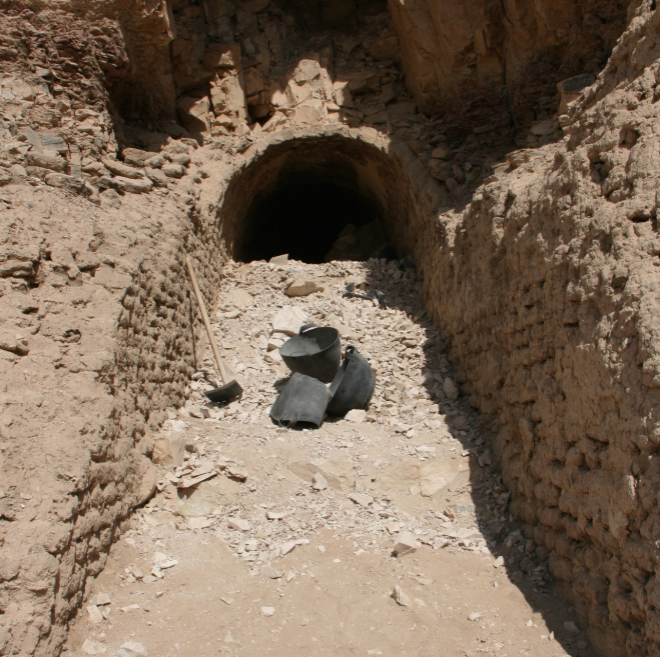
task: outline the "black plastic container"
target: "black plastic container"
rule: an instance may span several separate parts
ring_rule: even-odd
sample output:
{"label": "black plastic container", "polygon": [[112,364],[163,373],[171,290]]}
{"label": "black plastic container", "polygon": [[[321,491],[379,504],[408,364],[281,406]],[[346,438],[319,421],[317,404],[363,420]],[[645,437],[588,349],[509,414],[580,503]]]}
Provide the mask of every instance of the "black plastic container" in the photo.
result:
{"label": "black plastic container", "polygon": [[290,370],[319,380],[325,383],[331,382],[339,370],[341,359],[341,343],[338,331],[331,327],[317,327],[313,325],[305,325],[300,330],[299,335],[288,340],[279,350],[283,360]]}
{"label": "black plastic container", "polygon": [[355,409],[365,409],[372,398],[375,389],[376,377],[371,367],[364,357],[360,355],[353,346],[347,346],[344,360],[330,387],[332,398],[327,407],[327,414],[337,416],[343,416],[349,411]]}
{"label": "black plastic container", "polygon": [[288,382],[272,407],[270,414],[273,420],[282,425],[286,425],[293,429],[299,423],[311,425],[318,427],[322,424],[331,395],[327,386],[317,379],[301,374],[295,373]]}

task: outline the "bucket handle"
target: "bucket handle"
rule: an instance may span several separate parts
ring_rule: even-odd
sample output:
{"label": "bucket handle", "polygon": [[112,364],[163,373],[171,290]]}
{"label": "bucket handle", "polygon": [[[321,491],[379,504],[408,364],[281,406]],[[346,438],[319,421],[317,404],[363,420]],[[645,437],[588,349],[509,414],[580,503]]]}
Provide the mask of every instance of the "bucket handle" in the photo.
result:
{"label": "bucket handle", "polygon": [[318,328],[318,325],[314,324],[315,323],[312,323],[304,325],[300,328],[299,335],[303,335],[303,333],[310,329],[314,328]]}

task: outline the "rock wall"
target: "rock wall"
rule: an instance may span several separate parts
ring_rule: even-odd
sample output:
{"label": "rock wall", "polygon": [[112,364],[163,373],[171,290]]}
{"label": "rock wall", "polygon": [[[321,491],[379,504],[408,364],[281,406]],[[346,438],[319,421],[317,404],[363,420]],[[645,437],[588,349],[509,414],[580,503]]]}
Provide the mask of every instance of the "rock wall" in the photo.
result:
{"label": "rock wall", "polygon": [[[34,73],[52,85],[55,94],[66,91],[72,101],[81,105],[77,109],[111,110],[117,119],[122,116],[130,120],[142,119],[146,121],[171,120],[175,114],[175,95],[168,47],[174,36],[173,18],[170,3],[145,0],[135,2],[127,0],[67,0],[55,3],[44,0],[6,0],[2,3],[3,15],[0,20],[0,27],[3,34],[1,58],[4,72]],[[54,107],[53,126],[58,125],[57,109],[62,113],[63,107]]]}
{"label": "rock wall", "polygon": [[540,2],[476,0],[449,2],[442,0],[389,1],[395,31],[401,44],[407,82],[417,102],[428,111],[443,114],[462,137],[476,128],[505,130],[514,125],[519,131],[556,110],[557,82],[584,73],[597,73],[604,66],[616,40],[625,28],[628,0],[607,1],[544,0]]}
{"label": "rock wall", "polygon": [[564,141],[546,149],[510,153],[508,170],[501,170],[479,189],[464,212],[439,217],[440,251],[418,244],[430,308],[448,339],[464,390],[476,406],[500,420],[498,446],[504,477],[513,494],[511,511],[523,521],[527,535],[549,552],[552,572],[564,585],[602,655],[657,655],[659,650],[658,547],[658,405],[659,401],[658,306],[657,172],[660,166],[657,135],[660,17],[650,3],[643,3],[594,86],[574,105]]}

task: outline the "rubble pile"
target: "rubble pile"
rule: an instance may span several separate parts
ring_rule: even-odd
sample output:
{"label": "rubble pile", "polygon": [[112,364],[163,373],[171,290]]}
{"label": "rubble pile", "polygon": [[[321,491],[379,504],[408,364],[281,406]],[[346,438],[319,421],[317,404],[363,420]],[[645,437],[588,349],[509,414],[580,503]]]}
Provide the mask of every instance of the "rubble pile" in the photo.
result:
{"label": "rubble pile", "polygon": [[[155,442],[154,460],[166,468],[158,485],[161,491],[146,511],[164,511],[178,517],[177,527],[208,530],[224,540],[247,563],[256,566],[276,560],[307,541],[321,528],[337,531],[382,554],[397,553],[396,538],[412,531],[420,547],[462,549],[490,554],[496,538],[506,527],[509,495],[491,466],[488,432],[480,428],[477,415],[460,402],[460,385],[453,379],[438,331],[427,321],[413,267],[402,271],[398,261],[372,260],[366,263],[342,262],[314,265],[291,261],[281,265],[262,262],[228,264],[219,295],[219,308],[212,320],[217,340],[228,364],[239,377],[244,390],[242,399],[221,407],[208,401],[203,393],[220,384],[209,348],[203,359],[204,367],[192,379],[188,403],[171,416]],[[327,422],[319,431],[290,431],[276,426],[269,417],[270,409],[290,374],[277,351],[287,337],[309,321],[336,327],[344,344],[356,344],[377,373],[376,393],[367,411],[351,411],[345,419]],[[283,440],[293,443],[306,454],[279,464],[279,457],[268,470],[283,469],[299,477],[292,497],[284,476],[251,471],[249,453],[259,452]],[[467,467],[471,460],[484,475],[480,485],[492,522],[485,532],[478,526]],[[392,488],[402,488],[409,495],[446,501],[431,513],[418,517],[397,506]],[[526,543],[520,567],[541,584],[546,570],[545,553]],[[376,301],[341,296],[348,283],[383,290],[389,307],[383,310]],[[291,301],[285,293],[300,282],[310,282],[308,295]],[[519,532],[510,541],[512,546],[524,542]],[[240,435],[242,448],[235,443]]]}

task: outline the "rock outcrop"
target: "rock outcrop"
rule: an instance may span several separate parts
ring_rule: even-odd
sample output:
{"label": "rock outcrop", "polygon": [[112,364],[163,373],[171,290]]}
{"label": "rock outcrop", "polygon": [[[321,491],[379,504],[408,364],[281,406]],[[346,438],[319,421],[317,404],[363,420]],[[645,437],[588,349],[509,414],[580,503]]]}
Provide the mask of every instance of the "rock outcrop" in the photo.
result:
{"label": "rock outcrop", "polygon": [[584,73],[597,73],[605,64],[613,46],[624,28],[629,3],[625,0],[576,2],[572,0],[544,0],[540,2],[465,0],[458,2],[445,2],[441,0],[411,0],[404,3],[390,0],[394,28],[401,44],[407,82],[417,102],[428,111],[441,113],[464,135],[474,129],[505,131],[514,125],[517,130],[528,128],[535,119],[541,118],[555,110],[556,84],[563,79]]}

